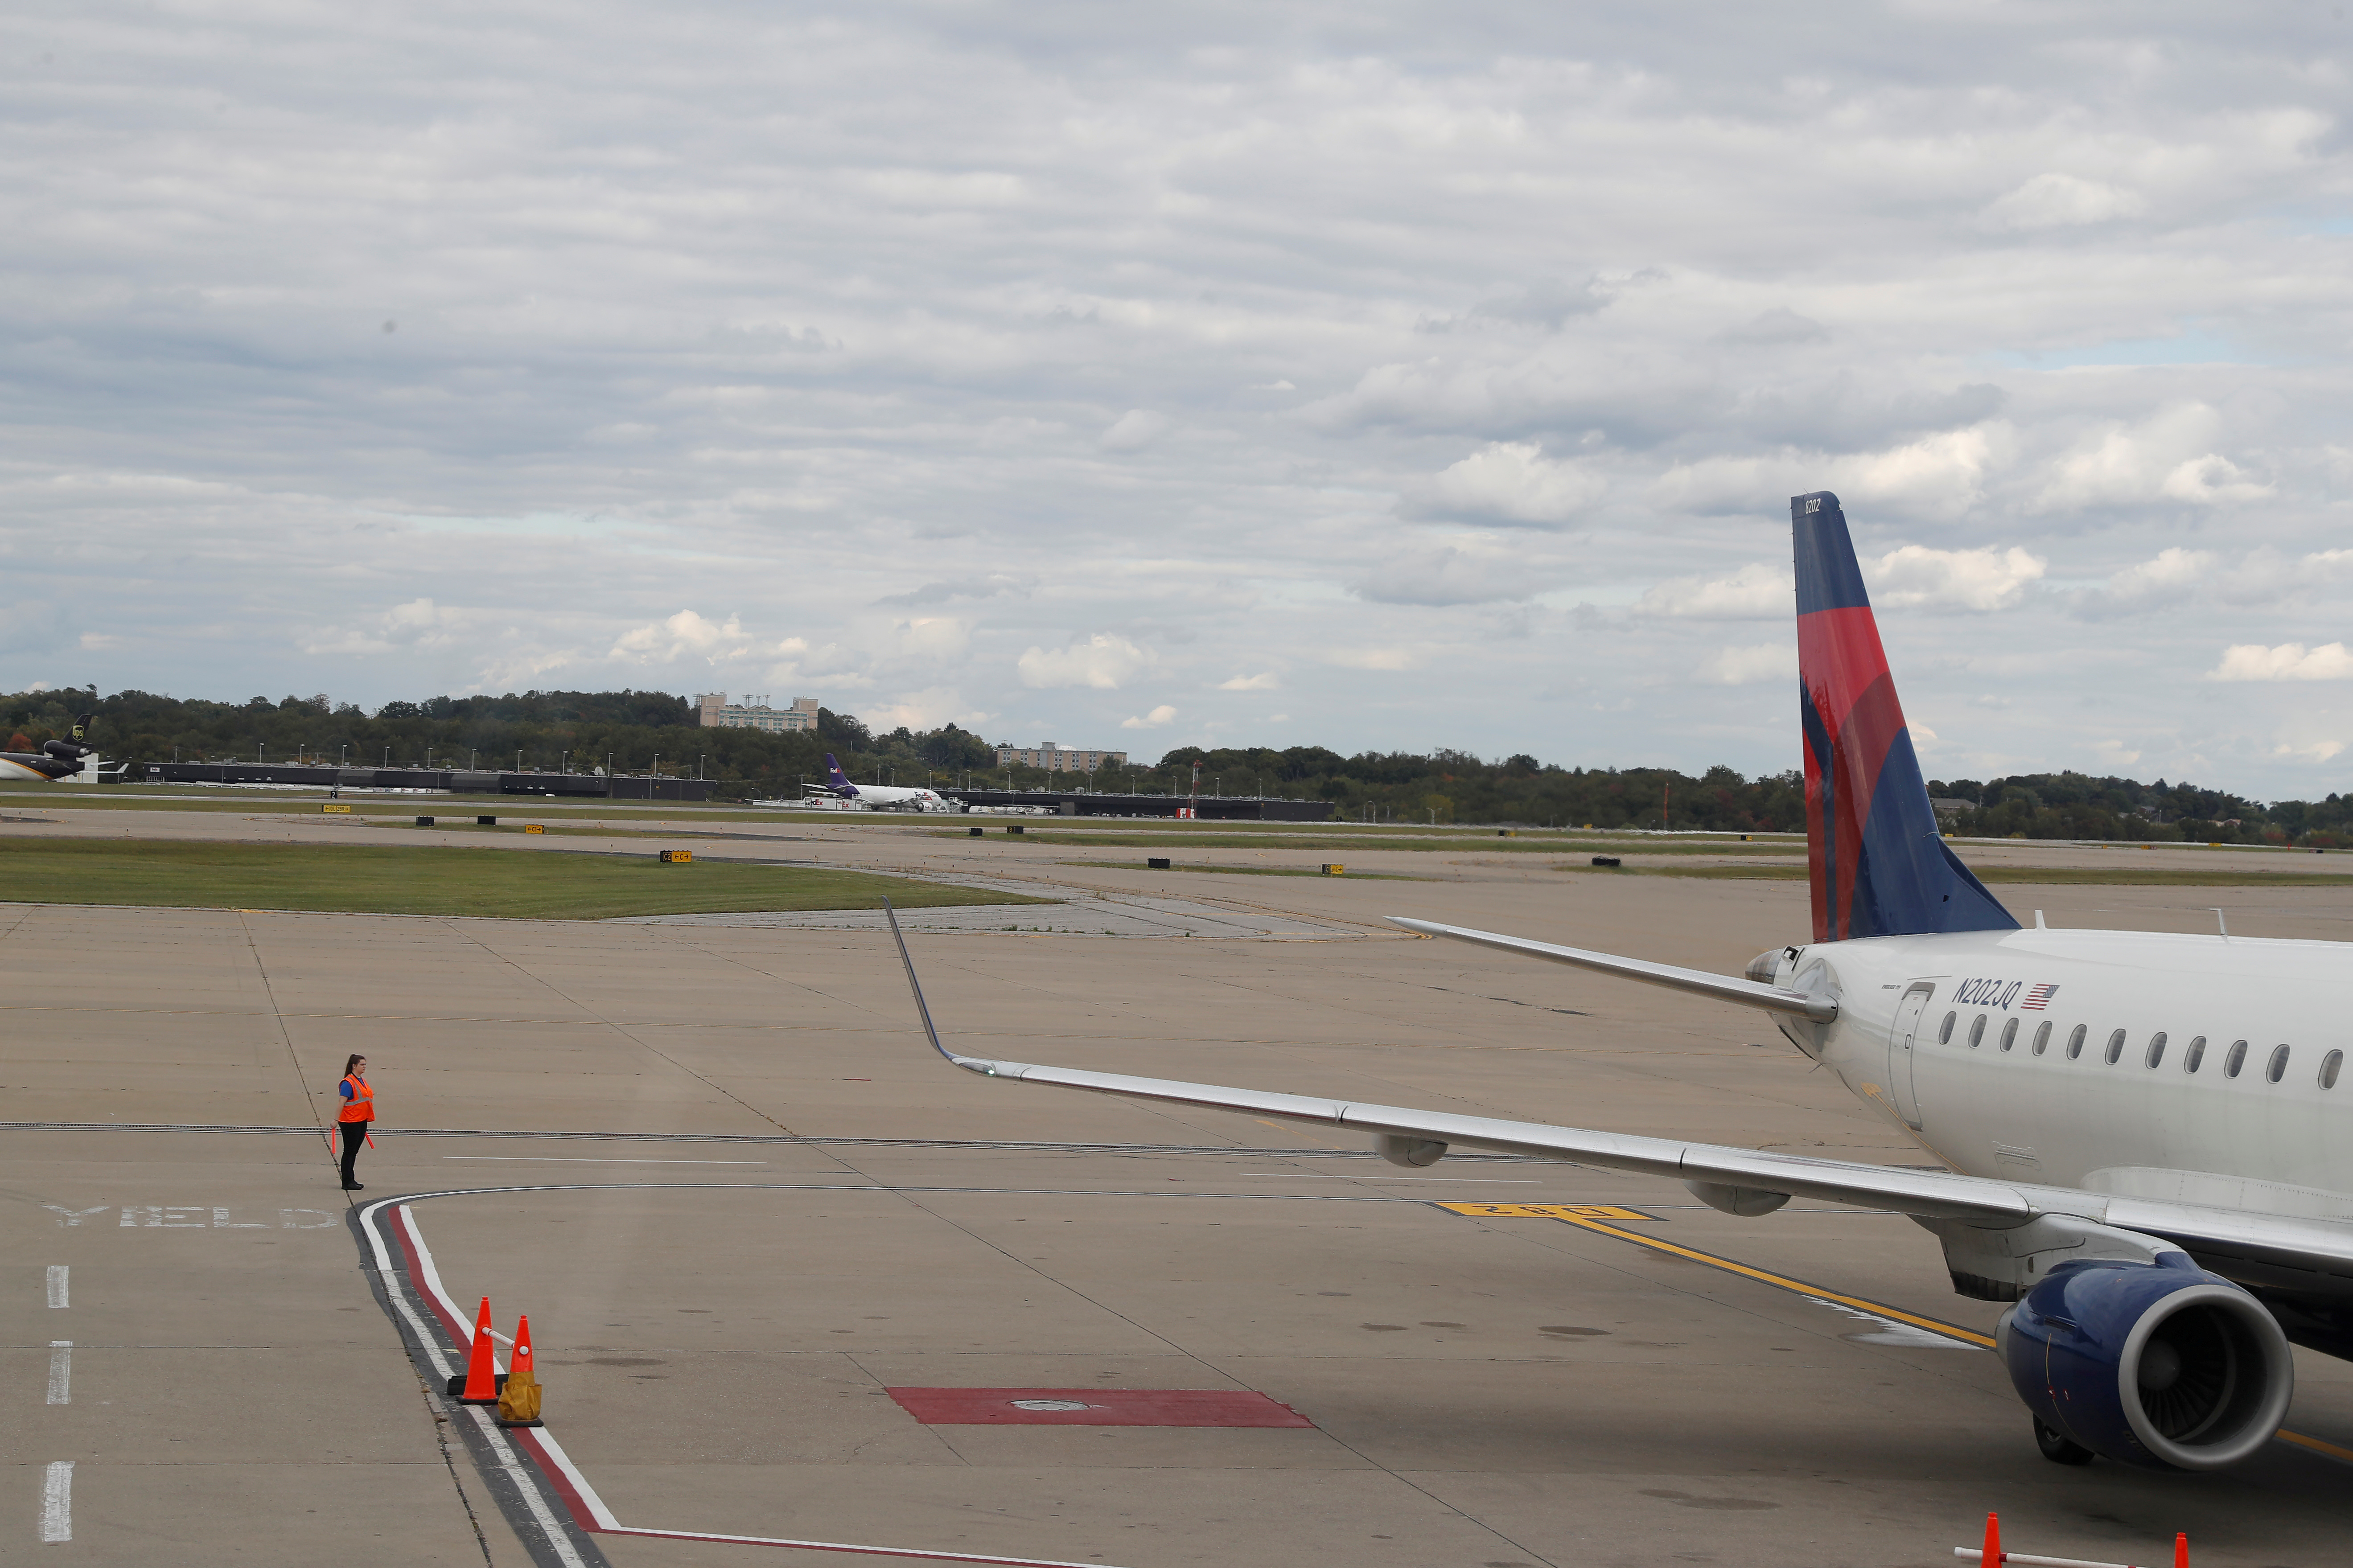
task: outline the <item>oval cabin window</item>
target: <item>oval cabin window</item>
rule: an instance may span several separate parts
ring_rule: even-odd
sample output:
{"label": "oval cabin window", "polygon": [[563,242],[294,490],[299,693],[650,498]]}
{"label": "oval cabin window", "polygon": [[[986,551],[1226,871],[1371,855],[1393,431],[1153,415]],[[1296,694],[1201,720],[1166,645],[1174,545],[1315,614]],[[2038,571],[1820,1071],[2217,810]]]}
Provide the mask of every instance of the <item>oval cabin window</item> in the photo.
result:
{"label": "oval cabin window", "polygon": [[2226,1078],[2235,1079],[2241,1072],[2243,1067],[2249,1043],[2243,1038],[2232,1043],[2224,1060],[2224,1070]]}
{"label": "oval cabin window", "polygon": [[2205,1037],[2194,1037],[2186,1048],[2182,1063],[2184,1073],[2196,1074],[2201,1064],[2206,1044]]}
{"label": "oval cabin window", "polygon": [[1944,1017],[1937,1037],[1939,1044],[1949,1043],[1957,1022],[1957,1014],[1949,1011]]}
{"label": "oval cabin window", "polygon": [[2068,1059],[2073,1060],[2080,1058],[2087,1035],[2087,1026],[2078,1025],[2072,1030],[2067,1041],[2066,1053]]}
{"label": "oval cabin window", "polygon": [[2284,1078],[2290,1058],[2290,1047],[2284,1044],[2275,1047],[2269,1059],[2265,1072],[2266,1082],[2278,1084]]}
{"label": "oval cabin window", "polygon": [[2021,1021],[2014,1017],[2006,1022],[2000,1041],[2000,1049],[2004,1052],[2010,1052],[2014,1047]]}
{"label": "oval cabin window", "polygon": [[1975,1020],[1968,1037],[1968,1046],[1974,1050],[1980,1046],[1989,1017],[1981,1013]]}
{"label": "oval cabin window", "polygon": [[2031,1051],[2033,1055],[2039,1057],[2046,1052],[2053,1026],[2052,1021],[2046,1020],[2040,1024],[2032,1039]]}
{"label": "oval cabin window", "polygon": [[2340,1050],[2332,1049],[2324,1057],[2318,1074],[2318,1084],[2323,1089],[2334,1089],[2339,1076],[2345,1054]]}
{"label": "oval cabin window", "polygon": [[2105,1064],[2113,1066],[2119,1060],[2125,1047],[2126,1037],[2126,1031],[2120,1028],[2111,1032],[2104,1055]]}
{"label": "oval cabin window", "polygon": [[2151,1037],[2146,1052],[2145,1066],[2153,1070],[2160,1065],[2166,1050],[2168,1037],[2167,1032],[2159,1031]]}

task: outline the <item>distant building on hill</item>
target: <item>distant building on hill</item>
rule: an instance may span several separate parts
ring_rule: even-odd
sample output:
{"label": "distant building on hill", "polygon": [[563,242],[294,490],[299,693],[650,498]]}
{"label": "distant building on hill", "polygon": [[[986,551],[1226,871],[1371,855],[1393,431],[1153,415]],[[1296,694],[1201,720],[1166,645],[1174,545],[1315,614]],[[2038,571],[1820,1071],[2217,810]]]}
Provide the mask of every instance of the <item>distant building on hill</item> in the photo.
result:
{"label": "distant building on hill", "polygon": [[796,698],[789,709],[772,709],[767,694],[747,695],[741,704],[731,704],[725,693],[698,695],[699,724],[703,727],[742,727],[775,731],[816,731],[818,726],[819,700],[812,698]]}
{"label": "distant building on hill", "polygon": [[996,750],[997,766],[1028,766],[1052,772],[1091,773],[1103,769],[1125,767],[1128,754],[1124,752],[1064,749],[1048,740],[1033,750],[999,745]]}

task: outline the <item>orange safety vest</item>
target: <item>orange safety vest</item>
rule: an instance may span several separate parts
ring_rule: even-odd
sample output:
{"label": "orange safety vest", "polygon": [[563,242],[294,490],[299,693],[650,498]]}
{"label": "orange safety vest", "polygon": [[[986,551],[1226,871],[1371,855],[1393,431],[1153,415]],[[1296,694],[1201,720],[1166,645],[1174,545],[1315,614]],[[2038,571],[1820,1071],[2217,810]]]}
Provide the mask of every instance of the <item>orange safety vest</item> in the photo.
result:
{"label": "orange safety vest", "polygon": [[353,1097],[342,1109],[338,1119],[339,1122],[368,1122],[375,1119],[372,1089],[364,1080],[353,1076],[346,1076],[343,1082],[352,1088]]}

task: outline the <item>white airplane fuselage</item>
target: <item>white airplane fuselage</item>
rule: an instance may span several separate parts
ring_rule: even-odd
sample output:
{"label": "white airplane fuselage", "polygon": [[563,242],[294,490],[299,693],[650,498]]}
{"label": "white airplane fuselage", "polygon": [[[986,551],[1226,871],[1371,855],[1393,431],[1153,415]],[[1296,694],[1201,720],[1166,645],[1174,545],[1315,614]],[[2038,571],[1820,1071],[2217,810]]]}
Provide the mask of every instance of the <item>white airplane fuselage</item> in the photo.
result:
{"label": "white airplane fuselage", "polygon": [[837,787],[831,791],[837,797],[856,800],[873,809],[890,810],[944,811],[954,809],[954,804],[930,789],[871,785],[853,785],[846,790]]}
{"label": "white airplane fuselage", "polygon": [[2353,1219],[2353,1073],[2344,1073],[2353,945],[2328,942],[2034,928],[2013,931],[1870,938],[1800,947],[1776,966],[1778,983],[1836,995],[1841,1012],[1828,1026],[1785,1019],[1781,1031],[1930,1152],[1961,1173],[2002,1180],[2316,1218]]}

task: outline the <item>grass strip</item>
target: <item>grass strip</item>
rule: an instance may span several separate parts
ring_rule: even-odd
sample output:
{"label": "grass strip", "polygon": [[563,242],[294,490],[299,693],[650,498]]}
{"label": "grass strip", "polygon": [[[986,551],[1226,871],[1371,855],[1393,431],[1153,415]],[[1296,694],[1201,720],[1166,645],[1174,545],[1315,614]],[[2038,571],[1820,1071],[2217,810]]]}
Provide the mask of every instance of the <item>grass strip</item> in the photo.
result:
{"label": "grass strip", "polygon": [[579,920],[667,914],[797,911],[877,908],[886,894],[899,908],[1050,903],[1053,900],[835,868],[764,866],[716,860],[666,865],[653,858],[433,847],[273,845],[13,838],[0,839],[0,870],[10,901]]}
{"label": "grass strip", "polygon": [[[1056,862],[1060,865],[1113,869],[1237,875],[1310,877],[1324,876],[1320,868],[1230,866],[1203,864],[1176,865],[1166,868],[1148,868],[1140,866],[1134,861],[1081,860]],[[1430,880],[1434,879],[1395,873],[1356,872],[1345,874],[1344,879],[1356,880],[1382,879],[1412,880]]]}
{"label": "grass strip", "polygon": [[[1482,837],[1467,833],[1451,837],[1353,836],[1240,836],[1220,829],[1206,832],[1141,832],[1131,830],[1029,830],[1019,841],[1057,847],[1166,848],[1238,848],[1316,852],[1433,851],[1449,853],[1575,855],[1600,852],[1673,856],[1703,855],[1725,857],[1782,856],[1802,852],[1802,842],[1744,843],[1736,840],[1690,844],[1635,840],[1615,841],[1597,837],[1530,839]],[[970,840],[967,829],[934,831],[933,837]]]}
{"label": "grass strip", "polygon": [[[2297,873],[2256,870],[2046,868],[1982,865],[1970,868],[1985,883],[2064,886],[2322,887],[2353,885],[2353,875],[2334,873]],[[1712,867],[1633,866],[1612,868],[1577,865],[1556,868],[1569,872],[1614,876],[1649,876],[1705,879],[1806,881],[1809,874],[1805,865]]]}

